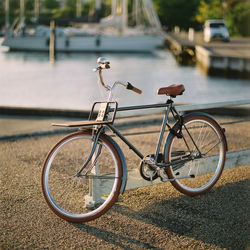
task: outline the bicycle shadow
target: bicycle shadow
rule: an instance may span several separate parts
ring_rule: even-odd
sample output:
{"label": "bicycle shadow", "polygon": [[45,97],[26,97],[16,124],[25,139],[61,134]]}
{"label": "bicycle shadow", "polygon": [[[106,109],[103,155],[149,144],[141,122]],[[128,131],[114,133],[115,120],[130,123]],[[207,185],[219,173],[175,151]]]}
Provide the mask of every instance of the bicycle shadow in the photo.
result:
{"label": "bicycle shadow", "polygon": [[[175,198],[169,199],[156,203],[150,205],[145,208],[138,211],[134,211],[118,203],[112,209],[112,213],[115,213],[115,217],[112,217],[111,223],[116,224],[119,228],[119,215],[127,217],[128,221],[140,221],[158,227],[180,236],[184,236],[217,246],[224,248],[237,249],[245,249],[247,246],[248,224],[247,225],[248,217],[248,194],[249,179],[243,181],[218,187],[213,189],[205,195],[194,197],[189,197],[182,195]],[[137,240],[119,230],[111,232],[103,227],[102,228],[90,224],[86,224],[70,223],[75,227],[96,237],[121,248],[129,249],[126,243],[131,243],[136,246],[151,249],[157,247],[142,240]],[[129,228],[131,222],[126,224],[121,225]],[[138,234],[145,229],[143,228],[138,228]],[[126,200],[123,202],[126,204]]]}
{"label": "bicycle shadow", "polygon": [[70,224],[84,232],[86,232],[91,235],[103,240],[108,243],[112,244],[123,249],[135,249],[130,247],[127,244],[137,246],[141,248],[148,249],[159,249],[148,243],[133,239],[132,238],[128,236],[124,236],[123,234],[117,232],[113,232],[90,225],[87,224],[73,223],[70,222]]}
{"label": "bicycle shadow", "polygon": [[190,197],[182,195],[178,197],[160,202],[149,206],[135,213],[125,208],[120,207],[119,212],[129,217],[133,217],[147,222],[177,234],[182,235],[215,245],[223,248],[236,249],[244,249],[247,247],[248,229],[248,220],[249,196],[248,194],[249,180],[245,180],[239,182],[215,188],[203,195],[195,197]]}

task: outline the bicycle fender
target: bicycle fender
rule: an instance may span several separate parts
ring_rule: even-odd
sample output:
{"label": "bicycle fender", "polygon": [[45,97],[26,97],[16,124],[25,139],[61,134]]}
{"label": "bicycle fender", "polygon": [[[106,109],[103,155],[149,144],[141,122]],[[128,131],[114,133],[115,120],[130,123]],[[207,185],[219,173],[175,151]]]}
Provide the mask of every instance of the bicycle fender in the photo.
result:
{"label": "bicycle fender", "polygon": [[110,144],[111,142],[113,146],[114,146],[118,153],[120,157],[122,165],[123,172],[121,188],[120,189],[120,193],[123,194],[125,190],[127,182],[127,167],[125,157],[122,151],[117,143],[109,136],[105,134],[101,135],[103,136],[108,140],[109,140]]}
{"label": "bicycle fender", "polygon": [[[199,116],[199,115],[207,117],[213,120],[218,126],[221,130],[223,137],[224,142],[225,140],[226,147],[226,151],[228,151],[228,146],[224,130],[223,130],[219,124],[214,118],[214,117],[206,113],[197,111],[199,112],[195,112],[189,113],[183,116],[183,121],[184,121],[190,117],[193,116]],[[166,151],[168,148],[169,142],[170,144],[170,140],[174,135],[171,133],[169,133],[168,137],[167,137],[164,149],[164,154],[165,156],[167,152]],[[179,122],[176,122],[172,128],[174,131],[178,131],[179,126]]]}

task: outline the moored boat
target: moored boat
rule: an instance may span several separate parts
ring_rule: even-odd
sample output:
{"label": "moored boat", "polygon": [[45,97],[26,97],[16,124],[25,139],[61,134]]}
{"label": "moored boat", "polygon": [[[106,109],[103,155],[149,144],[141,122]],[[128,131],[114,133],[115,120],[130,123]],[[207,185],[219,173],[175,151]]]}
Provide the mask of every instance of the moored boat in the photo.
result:
{"label": "moored boat", "polygon": [[[127,1],[112,1],[112,14],[109,16],[100,20],[99,24],[82,24],[82,26],[78,25],[77,28],[68,27],[64,28],[60,27],[56,27],[55,34],[55,50],[59,52],[130,52],[152,52],[158,47],[162,46],[164,39],[160,22],[152,4],[151,0],[135,0],[134,4],[135,8],[134,14],[135,24],[134,26],[128,26],[128,18]],[[31,28],[24,25],[24,18],[20,18],[22,19],[15,29],[14,28],[10,29],[2,44],[3,46],[7,46],[10,50],[23,51],[49,51],[50,47],[50,42],[51,30],[49,26],[39,25]],[[147,24],[141,22],[147,20]]]}

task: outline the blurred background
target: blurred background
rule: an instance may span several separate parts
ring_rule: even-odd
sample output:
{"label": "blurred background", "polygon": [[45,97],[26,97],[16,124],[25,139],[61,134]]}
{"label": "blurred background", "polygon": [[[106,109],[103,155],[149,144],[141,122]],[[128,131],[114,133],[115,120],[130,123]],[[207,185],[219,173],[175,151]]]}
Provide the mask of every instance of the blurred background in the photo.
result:
{"label": "blurred background", "polygon": [[[177,98],[178,103],[198,103],[215,102],[247,99],[250,95],[250,82],[249,78],[250,62],[250,0],[192,0],[188,1],[180,0],[97,0],[0,0],[0,25],[1,29],[0,46],[0,106],[89,110],[93,102],[105,99],[106,93],[98,84],[96,74],[91,70],[96,67],[96,59],[100,56],[106,57],[110,61],[111,69],[104,72],[104,80],[108,85],[117,80],[129,81],[144,92],[140,96],[126,90],[121,86],[117,88],[115,98],[121,106],[164,102],[166,97],[156,96],[157,89],[173,83],[181,83],[185,85],[186,91],[184,95]],[[210,40],[204,41],[204,25],[207,20],[216,20],[217,24],[208,25]],[[216,56],[216,61],[211,57],[208,65],[203,59],[207,60],[205,54],[197,54],[202,48]]]}

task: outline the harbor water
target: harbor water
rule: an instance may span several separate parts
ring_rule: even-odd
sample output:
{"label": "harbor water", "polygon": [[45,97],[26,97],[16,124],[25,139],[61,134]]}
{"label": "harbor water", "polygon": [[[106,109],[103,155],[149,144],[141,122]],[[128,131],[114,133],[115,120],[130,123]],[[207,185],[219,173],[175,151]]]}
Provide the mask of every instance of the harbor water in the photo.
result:
{"label": "harbor water", "polygon": [[226,101],[248,99],[250,96],[250,79],[231,79],[219,77],[212,77],[204,75],[198,66],[180,66],[172,55],[168,50],[159,50],[152,54],[126,54],[104,53],[100,54],[90,53],[67,54],[57,53],[55,64],[50,64],[48,53],[14,52],[9,52],[4,48],[0,46],[0,106],[21,107],[55,108],[64,109],[90,110],[93,101],[101,101],[105,100],[107,94],[98,83],[97,79],[97,75],[92,69],[96,67],[96,59],[100,56],[107,57],[110,61],[111,69],[103,72],[105,82],[110,85],[116,80],[127,81],[143,91],[141,95],[132,92],[119,85],[116,90],[114,99],[117,100],[120,106],[160,103],[166,101],[166,96],[157,96],[157,89],[175,83],[181,83],[185,85],[186,90],[182,96],[178,96],[175,102],[188,104]]}

